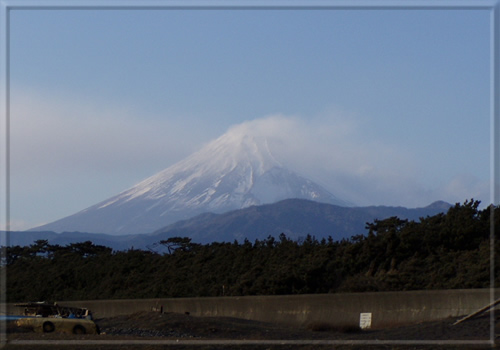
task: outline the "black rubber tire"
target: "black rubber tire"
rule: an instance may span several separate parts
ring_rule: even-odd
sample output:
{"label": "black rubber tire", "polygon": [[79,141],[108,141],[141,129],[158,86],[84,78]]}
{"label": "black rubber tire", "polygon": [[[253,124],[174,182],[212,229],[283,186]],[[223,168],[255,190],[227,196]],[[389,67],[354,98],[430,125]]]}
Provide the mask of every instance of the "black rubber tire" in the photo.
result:
{"label": "black rubber tire", "polygon": [[45,323],[44,321],[42,328],[43,328],[43,332],[48,333],[54,332],[55,328],[55,326],[52,322],[48,321],[46,321]]}
{"label": "black rubber tire", "polygon": [[80,325],[76,325],[73,329],[73,334],[86,334],[86,329],[82,326]]}

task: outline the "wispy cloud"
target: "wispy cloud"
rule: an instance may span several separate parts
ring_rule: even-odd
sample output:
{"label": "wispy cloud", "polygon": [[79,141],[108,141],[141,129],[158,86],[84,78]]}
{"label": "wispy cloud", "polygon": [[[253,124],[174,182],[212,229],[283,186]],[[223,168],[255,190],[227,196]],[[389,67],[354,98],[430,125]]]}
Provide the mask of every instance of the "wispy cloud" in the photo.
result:
{"label": "wispy cloud", "polygon": [[26,228],[41,222],[51,221],[73,213],[119,192],[190,154],[202,143],[205,137],[203,127],[190,127],[174,116],[144,116],[140,110],[134,110],[125,104],[121,106],[82,99],[70,95],[64,96],[46,92],[14,89],[11,94],[10,152],[11,156],[11,215],[18,228],[21,221],[26,221]]}
{"label": "wispy cloud", "polygon": [[[196,121],[184,120],[175,116],[145,116],[125,105],[118,106],[107,103],[90,102],[70,96],[57,96],[29,91],[13,91],[11,103],[11,197],[13,226],[20,229],[55,220],[74,213],[109,197],[125,189],[182,159],[219,135],[221,127],[200,116]],[[435,183],[429,182],[427,174],[432,172],[417,150],[372,136],[361,118],[338,111],[310,117],[275,114],[235,124],[230,129],[267,137],[273,154],[281,163],[321,184],[338,197],[358,205],[400,205],[412,207],[427,205],[436,200],[459,202],[472,197],[488,202],[488,184],[471,174],[459,174]],[[31,218],[24,218],[26,210]]]}
{"label": "wispy cloud", "polygon": [[285,165],[320,183],[336,195],[357,205],[400,205],[412,207],[427,205],[436,200],[445,200],[453,202],[460,202],[471,197],[487,199],[488,185],[471,175],[455,177],[451,179],[441,179],[440,183],[430,183],[425,180],[433,169],[421,161],[426,158],[418,154],[420,150],[410,149],[404,145],[389,142],[371,137],[365,128],[360,117],[332,113],[321,117],[309,118],[295,116],[273,115],[240,124],[240,132],[246,129],[250,133],[259,132],[267,137],[274,155]]}
{"label": "wispy cloud", "polygon": [[447,181],[443,187],[437,189],[437,192],[441,194],[442,198],[452,198],[454,202],[463,202],[464,200],[474,198],[482,201],[482,206],[486,206],[490,204],[490,185],[489,181],[481,181],[478,177],[471,174],[458,174]]}
{"label": "wispy cloud", "polygon": [[128,167],[133,164],[137,166],[161,159],[165,159],[165,164],[192,151],[194,147],[185,140],[192,137],[197,128],[189,130],[174,118],[154,118],[142,115],[140,111],[127,109],[126,107],[112,106],[68,98],[30,93],[13,93],[11,119],[12,160],[16,166],[45,167],[54,170],[66,170],[70,167],[79,171],[97,167],[101,170]]}

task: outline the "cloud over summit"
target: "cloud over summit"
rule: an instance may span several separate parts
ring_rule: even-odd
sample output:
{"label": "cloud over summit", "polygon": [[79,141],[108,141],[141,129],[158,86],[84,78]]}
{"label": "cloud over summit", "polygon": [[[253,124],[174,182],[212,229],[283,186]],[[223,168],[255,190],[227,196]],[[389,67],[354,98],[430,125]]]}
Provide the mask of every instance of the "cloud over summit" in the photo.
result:
{"label": "cloud over summit", "polygon": [[[38,219],[28,225],[55,220],[101,200],[128,187],[182,159],[221,135],[221,128],[202,116],[188,123],[175,116],[148,116],[125,106],[117,107],[66,96],[28,91],[14,91],[12,95],[11,128],[11,212],[12,220],[23,221],[21,213],[24,209],[38,214]],[[420,149],[409,149],[407,145],[372,134],[362,117],[336,112],[315,116],[273,114],[235,123],[227,128],[227,134],[237,138],[245,135],[266,140],[273,157],[282,164],[304,176],[312,179],[337,196],[357,205],[400,205],[410,207],[424,206],[436,200],[453,202],[472,197],[487,201],[488,184],[471,174],[453,174],[434,182],[432,163],[426,163],[426,155],[419,154]],[[38,198],[50,198],[51,206],[37,207]]]}

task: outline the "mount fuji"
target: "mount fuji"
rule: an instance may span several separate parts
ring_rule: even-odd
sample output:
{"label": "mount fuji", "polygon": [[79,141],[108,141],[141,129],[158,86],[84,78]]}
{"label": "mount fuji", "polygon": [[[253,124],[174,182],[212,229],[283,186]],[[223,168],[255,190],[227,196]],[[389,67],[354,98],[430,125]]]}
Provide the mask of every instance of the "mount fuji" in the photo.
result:
{"label": "mount fuji", "polygon": [[269,147],[268,139],[257,132],[250,132],[240,125],[229,129],[226,133],[209,143],[197,152],[127,190],[77,213],[45,225],[30,229],[39,231],[105,233],[115,235],[149,233],[172,223],[190,218],[205,212],[222,213],[255,205],[267,204],[290,198],[305,199],[342,206],[350,204],[338,198],[318,184],[288,169],[274,157]]}

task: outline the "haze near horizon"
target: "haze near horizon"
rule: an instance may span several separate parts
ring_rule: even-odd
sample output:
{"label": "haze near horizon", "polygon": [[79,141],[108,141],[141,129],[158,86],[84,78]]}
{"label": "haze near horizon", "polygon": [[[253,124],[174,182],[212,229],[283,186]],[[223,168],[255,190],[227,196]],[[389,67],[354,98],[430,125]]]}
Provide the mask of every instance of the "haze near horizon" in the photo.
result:
{"label": "haze near horizon", "polygon": [[451,203],[473,198],[489,203],[489,80],[489,11],[419,10],[178,10],[48,10],[25,9],[12,11],[10,24],[11,130],[11,229],[26,229],[70,215],[115,195],[181,160],[231,129],[268,135],[278,156],[293,170],[317,182],[337,197],[358,205],[426,206],[439,199]]}

